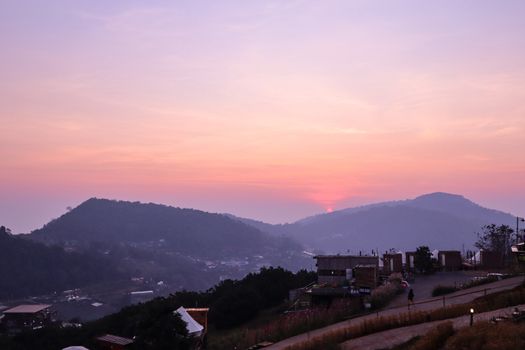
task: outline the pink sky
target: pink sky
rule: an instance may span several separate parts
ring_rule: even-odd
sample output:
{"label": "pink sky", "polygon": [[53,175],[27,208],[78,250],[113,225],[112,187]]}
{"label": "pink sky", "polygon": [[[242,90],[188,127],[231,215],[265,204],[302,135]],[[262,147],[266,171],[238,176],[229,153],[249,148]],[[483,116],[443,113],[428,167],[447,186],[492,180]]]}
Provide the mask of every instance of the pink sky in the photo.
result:
{"label": "pink sky", "polygon": [[18,232],[28,232],[92,196],[156,202],[251,217],[271,222],[285,222],[323,211],[382,200],[410,198],[428,192],[443,191],[461,194],[483,205],[525,216],[525,160],[524,156],[525,106],[525,4],[521,1],[132,1],[64,1],[8,1],[0,3],[0,135],[0,223]]}

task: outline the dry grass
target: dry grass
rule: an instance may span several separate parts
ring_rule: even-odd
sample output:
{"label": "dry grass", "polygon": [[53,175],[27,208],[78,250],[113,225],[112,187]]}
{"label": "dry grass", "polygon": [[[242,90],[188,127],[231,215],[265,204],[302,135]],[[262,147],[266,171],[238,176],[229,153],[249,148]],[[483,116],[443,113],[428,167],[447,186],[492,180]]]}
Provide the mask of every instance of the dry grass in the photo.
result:
{"label": "dry grass", "polygon": [[471,327],[466,327],[458,331],[445,342],[444,350],[460,350],[464,349],[481,350],[490,350],[525,349],[525,324],[499,323],[496,325],[485,322],[480,322]]}
{"label": "dry grass", "polygon": [[[348,340],[386,330],[401,327],[427,322],[442,320],[456,317],[466,315],[470,307],[474,307],[478,312],[483,312],[519,304],[525,303],[525,287],[519,287],[510,291],[504,291],[478,298],[472,303],[456,305],[433,310],[428,312],[424,311],[405,313],[365,320],[360,323],[341,329],[326,333],[321,337],[314,338],[296,345],[287,347],[286,350],[309,350],[320,349],[319,344],[323,342],[330,346],[341,343]],[[499,350],[506,349],[501,347]],[[469,347],[462,349],[471,349]],[[447,330],[440,330],[444,332]]]}
{"label": "dry grass", "polygon": [[412,350],[417,350],[440,349],[444,345],[448,338],[452,336],[454,333],[453,323],[451,321],[447,321],[440,324],[435,328],[416,341],[409,349]]}

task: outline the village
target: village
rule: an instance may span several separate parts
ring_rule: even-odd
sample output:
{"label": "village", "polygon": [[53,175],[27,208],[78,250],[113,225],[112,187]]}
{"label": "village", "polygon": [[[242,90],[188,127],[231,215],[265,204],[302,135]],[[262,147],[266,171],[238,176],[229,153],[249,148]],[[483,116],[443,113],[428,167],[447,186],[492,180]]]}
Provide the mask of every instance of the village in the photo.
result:
{"label": "village", "polygon": [[[398,252],[392,250],[381,255],[317,255],[312,258],[316,261],[317,281],[301,288],[290,290],[288,303],[290,312],[323,306],[328,308],[332,305],[353,305],[358,310],[371,309],[371,297],[376,289],[385,288],[397,283],[396,287],[405,294],[414,292],[425,278],[424,269],[428,268],[438,274],[440,281],[447,280],[448,276],[452,276],[456,290],[479,284],[492,282],[515,276],[516,268],[525,264],[525,243],[519,243],[511,247],[512,255],[506,256],[483,250],[463,256],[460,251],[452,250],[431,251],[426,247],[419,247],[416,251]],[[83,326],[80,321],[60,319],[57,313],[59,304],[26,303],[9,307],[0,306],[0,331],[12,336],[24,332],[33,331],[57,325],[63,328],[74,327],[79,328]],[[192,307],[188,305],[172,311],[184,321],[194,349],[205,349],[207,340],[209,308]],[[112,334],[99,334],[95,339],[100,349],[126,349],[134,343],[134,339]],[[153,296],[153,291],[131,292],[129,296],[134,303],[145,302]],[[83,299],[78,296],[78,289],[63,292],[62,303],[77,303]],[[251,348],[253,349],[271,346],[273,342],[262,342]],[[63,350],[80,350],[86,348],[73,345]],[[94,308],[103,306],[86,298]]]}

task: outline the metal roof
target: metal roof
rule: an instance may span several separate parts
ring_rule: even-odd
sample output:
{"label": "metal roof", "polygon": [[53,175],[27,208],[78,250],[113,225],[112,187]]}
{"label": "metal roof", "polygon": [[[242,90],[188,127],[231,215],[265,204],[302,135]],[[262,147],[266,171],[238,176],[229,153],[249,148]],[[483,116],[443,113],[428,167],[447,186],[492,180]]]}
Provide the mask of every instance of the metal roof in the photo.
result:
{"label": "metal roof", "polygon": [[52,305],[42,304],[28,304],[24,305],[19,305],[13,308],[4,311],[4,314],[23,313],[31,314],[36,313],[37,313],[50,307]]}
{"label": "metal roof", "polygon": [[128,345],[134,342],[132,339],[117,336],[109,334],[106,334],[106,335],[96,338],[97,340],[112,343],[112,344],[123,345],[123,346]]}

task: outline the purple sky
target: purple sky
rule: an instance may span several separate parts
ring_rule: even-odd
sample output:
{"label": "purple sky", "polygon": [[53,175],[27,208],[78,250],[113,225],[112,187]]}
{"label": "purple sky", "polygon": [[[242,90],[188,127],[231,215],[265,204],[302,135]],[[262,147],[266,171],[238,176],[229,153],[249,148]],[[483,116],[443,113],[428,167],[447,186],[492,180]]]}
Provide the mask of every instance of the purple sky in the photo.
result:
{"label": "purple sky", "polygon": [[0,223],[18,232],[27,232],[62,214],[67,206],[74,206],[93,196],[154,202],[250,217],[272,222],[292,221],[311,214],[383,200],[412,198],[423,193],[442,191],[462,194],[482,205],[525,216],[525,161],[522,153],[525,115],[525,1],[52,1],[44,1],[1,1],[0,6],[0,134],[0,160]]}

